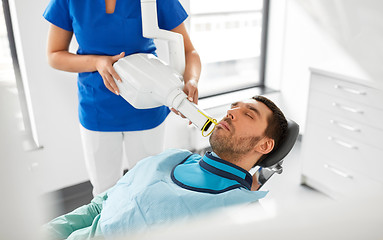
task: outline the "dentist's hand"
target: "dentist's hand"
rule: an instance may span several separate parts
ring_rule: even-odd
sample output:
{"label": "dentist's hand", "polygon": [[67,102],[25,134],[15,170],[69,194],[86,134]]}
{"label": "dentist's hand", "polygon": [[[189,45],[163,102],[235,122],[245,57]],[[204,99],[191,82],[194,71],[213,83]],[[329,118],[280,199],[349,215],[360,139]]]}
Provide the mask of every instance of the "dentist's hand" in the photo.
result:
{"label": "dentist's hand", "polygon": [[119,90],[113,78],[113,77],[117,80],[121,82],[121,79],[113,67],[113,64],[121,58],[125,57],[125,55],[124,51],[118,55],[112,56],[97,56],[96,67],[97,70],[100,74],[103,79],[103,81],[105,85],[109,90],[117,95],[119,95]]}
{"label": "dentist's hand", "polygon": [[188,100],[195,103],[196,104],[198,104],[198,84],[196,80],[187,80],[185,84],[183,90],[188,97]]}
{"label": "dentist's hand", "polygon": [[[198,102],[198,86],[197,81],[194,80],[190,80],[186,82],[183,89],[184,93],[188,96],[188,100],[191,102],[194,102],[196,105]],[[173,108],[170,110],[172,111],[176,114],[181,116],[183,118],[187,118],[183,115],[178,111],[177,111]],[[189,126],[191,124],[190,120],[189,122]]]}

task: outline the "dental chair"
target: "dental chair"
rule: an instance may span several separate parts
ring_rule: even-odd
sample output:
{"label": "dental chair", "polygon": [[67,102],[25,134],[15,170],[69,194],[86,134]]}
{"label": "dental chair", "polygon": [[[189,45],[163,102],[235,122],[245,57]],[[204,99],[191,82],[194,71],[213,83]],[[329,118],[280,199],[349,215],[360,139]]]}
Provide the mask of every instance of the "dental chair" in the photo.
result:
{"label": "dental chair", "polygon": [[285,137],[283,138],[279,147],[276,151],[274,151],[268,156],[264,159],[258,164],[259,168],[256,172],[260,186],[258,189],[259,190],[275,173],[280,174],[283,172],[282,164],[285,157],[292,149],[297,139],[299,132],[299,125],[291,119],[287,119],[288,126],[287,127],[287,131]]}

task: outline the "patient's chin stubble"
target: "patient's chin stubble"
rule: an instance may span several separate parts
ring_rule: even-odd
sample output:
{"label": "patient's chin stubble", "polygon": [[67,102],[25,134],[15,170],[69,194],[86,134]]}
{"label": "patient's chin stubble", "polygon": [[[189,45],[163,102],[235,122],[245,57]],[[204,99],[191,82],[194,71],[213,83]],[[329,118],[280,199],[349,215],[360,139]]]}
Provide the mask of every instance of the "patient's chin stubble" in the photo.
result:
{"label": "patient's chin stubble", "polygon": [[230,130],[229,134],[225,134],[225,129],[217,129],[210,135],[209,141],[213,151],[220,156],[224,156],[232,160],[241,158],[239,156],[246,154],[253,149],[258,142],[262,138],[258,136],[239,137],[235,135],[233,130],[232,132],[233,127],[229,121],[228,121],[230,128],[231,132]]}

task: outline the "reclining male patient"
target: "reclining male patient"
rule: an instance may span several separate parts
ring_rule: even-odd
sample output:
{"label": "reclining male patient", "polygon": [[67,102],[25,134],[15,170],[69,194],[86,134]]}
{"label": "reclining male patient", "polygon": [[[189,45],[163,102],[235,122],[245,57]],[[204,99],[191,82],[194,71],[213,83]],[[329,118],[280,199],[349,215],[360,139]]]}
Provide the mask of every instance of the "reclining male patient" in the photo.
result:
{"label": "reclining male patient", "polygon": [[254,202],[265,196],[267,192],[257,191],[258,187],[256,176],[252,177],[248,171],[263,159],[265,155],[277,148],[286,131],[287,122],[283,114],[275,104],[263,96],[256,96],[249,100],[233,103],[227,114],[218,124],[209,139],[213,152],[206,153],[203,157],[185,150],[167,150],[158,155],[147,158],[141,161],[131,170],[122,177],[116,185],[104,193],[94,198],[90,204],[79,208],[68,214],[58,217],[47,224],[43,227],[53,239],[84,239],[99,236],[104,237],[127,234],[158,224],[189,217],[218,208],[235,204]]}

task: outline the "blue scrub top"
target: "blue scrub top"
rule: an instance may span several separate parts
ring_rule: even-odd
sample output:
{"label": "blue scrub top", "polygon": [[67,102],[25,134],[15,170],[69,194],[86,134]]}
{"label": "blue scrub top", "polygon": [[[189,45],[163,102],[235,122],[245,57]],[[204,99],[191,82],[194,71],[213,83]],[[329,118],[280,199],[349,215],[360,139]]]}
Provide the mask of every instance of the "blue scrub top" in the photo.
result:
{"label": "blue scrub top", "polygon": [[[79,45],[77,54],[82,55],[92,54],[113,56],[123,52],[127,55],[138,53],[155,53],[156,48],[152,39],[142,37],[142,25],[140,0],[116,0],[115,12],[111,14],[105,13],[105,0],[51,0],[43,15],[49,22],[65,30],[73,32]],[[149,109],[136,109],[122,98],[109,91],[104,85],[101,75],[97,71],[78,73],[79,120],[82,125],[89,130],[100,131],[136,131],[154,128],[163,122],[169,113],[169,109],[165,106]],[[181,24],[188,16],[178,0],[157,0],[158,24],[161,29],[170,30]]]}

